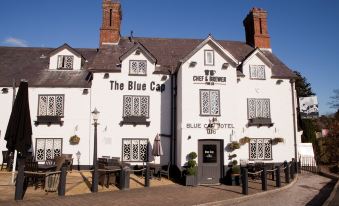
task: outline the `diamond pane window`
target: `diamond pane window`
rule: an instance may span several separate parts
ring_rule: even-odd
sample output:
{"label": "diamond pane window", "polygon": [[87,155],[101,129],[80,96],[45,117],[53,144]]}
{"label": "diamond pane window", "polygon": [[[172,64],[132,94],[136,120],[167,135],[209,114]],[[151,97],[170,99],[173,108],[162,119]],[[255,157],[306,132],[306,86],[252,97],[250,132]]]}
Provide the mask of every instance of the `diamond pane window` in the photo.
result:
{"label": "diamond pane window", "polygon": [[206,116],[216,116],[220,115],[220,95],[219,90],[200,90],[200,114]]}
{"label": "diamond pane window", "polygon": [[124,117],[129,116],[144,116],[148,118],[149,116],[149,96],[130,96],[124,95],[123,100],[124,101],[123,114]]}
{"label": "diamond pane window", "polygon": [[122,151],[123,149],[122,159],[123,161],[127,161],[142,162],[147,161],[147,156],[148,146],[147,148],[148,143],[148,139],[123,139],[122,142]]}
{"label": "diamond pane window", "polygon": [[61,156],[62,152],[62,139],[60,138],[37,138],[36,141],[36,148],[35,153],[36,161],[44,161],[47,159],[54,159],[54,157],[59,156]]}
{"label": "diamond pane window", "polygon": [[132,75],[141,75],[145,76],[147,73],[147,61],[143,60],[132,60],[130,61],[129,70],[129,74]]}
{"label": "diamond pane window", "polygon": [[73,61],[74,57],[69,55],[59,55],[58,58],[58,67],[56,68],[61,69],[73,69]]}
{"label": "diamond pane window", "polygon": [[250,65],[250,78],[253,79],[265,79],[265,66],[263,65]]}
{"label": "diamond pane window", "polygon": [[38,108],[38,116],[63,116],[64,114],[64,95],[39,95]]}
{"label": "diamond pane window", "polygon": [[249,159],[252,160],[259,160],[272,159],[272,149],[271,140],[269,139],[252,139],[250,140],[249,149]]}
{"label": "diamond pane window", "polygon": [[261,118],[270,118],[270,99],[260,99],[250,98],[247,100],[248,106],[248,119]]}

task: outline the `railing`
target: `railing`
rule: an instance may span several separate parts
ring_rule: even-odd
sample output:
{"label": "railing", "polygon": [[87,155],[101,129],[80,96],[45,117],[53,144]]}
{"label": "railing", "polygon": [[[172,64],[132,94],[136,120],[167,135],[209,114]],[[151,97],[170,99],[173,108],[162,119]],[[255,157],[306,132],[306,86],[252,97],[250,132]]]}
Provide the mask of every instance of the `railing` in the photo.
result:
{"label": "railing", "polygon": [[267,168],[263,167],[260,171],[254,172],[248,172],[248,168],[244,167],[241,168],[242,189],[242,193],[245,195],[248,195],[248,176],[251,175],[256,176],[260,176],[261,178],[262,190],[265,191],[267,190],[267,174],[270,173],[272,174],[272,180],[274,180],[275,178],[276,187],[281,187],[281,178],[280,174],[282,170],[283,171],[285,175],[285,183],[290,183],[290,180],[295,178],[295,176],[298,171],[298,166],[297,162],[293,159],[289,164],[286,160],[283,165],[279,166],[275,166],[275,168],[273,169],[267,170]]}
{"label": "railing", "polygon": [[320,172],[320,168],[317,163],[314,157],[310,156],[299,156],[299,166],[301,170],[301,171],[305,171],[314,173],[318,173]]}

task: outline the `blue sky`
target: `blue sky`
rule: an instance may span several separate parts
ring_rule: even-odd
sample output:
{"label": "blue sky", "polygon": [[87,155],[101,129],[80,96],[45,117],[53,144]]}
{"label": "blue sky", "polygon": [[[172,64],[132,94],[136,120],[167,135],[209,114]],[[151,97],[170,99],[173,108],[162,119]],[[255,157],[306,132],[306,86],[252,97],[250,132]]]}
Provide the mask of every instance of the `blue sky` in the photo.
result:
{"label": "blue sky", "polygon": [[[310,0],[289,0],[281,1],[247,0],[149,0],[121,0],[123,10],[122,35],[127,37],[132,29],[135,36],[152,37],[194,38],[205,38],[210,33],[217,39],[235,40],[244,41],[245,37],[242,21],[251,7],[261,7],[268,11],[268,28],[271,38],[271,45],[274,53],[286,64],[292,69],[300,71],[310,82],[314,91],[318,95],[320,113],[325,114],[333,111],[327,103],[333,94],[333,89],[339,89],[339,69],[337,60],[339,60],[339,1],[333,0],[320,1]],[[99,36],[99,30],[101,22],[101,0],[60,0],[56,1],[36,0],[29,1],[17,0],[2,0],[0,10],[0,46],[57,47],[64,43],[69,43],[72,47],[83,48],[98,48]]]}

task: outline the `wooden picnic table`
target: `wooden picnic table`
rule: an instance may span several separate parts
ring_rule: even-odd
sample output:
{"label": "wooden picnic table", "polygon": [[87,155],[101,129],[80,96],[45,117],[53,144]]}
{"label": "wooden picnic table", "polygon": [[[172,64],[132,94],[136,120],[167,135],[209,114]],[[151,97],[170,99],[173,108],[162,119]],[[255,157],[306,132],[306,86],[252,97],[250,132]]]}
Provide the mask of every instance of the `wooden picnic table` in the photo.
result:
{"label": "wooden picnic table", "polygon": [[49,165],[43,164],[39,164],[38,167],[38,171],[46,172],[50,171],[54,171],[55,170],[57,166],[55,165]]}

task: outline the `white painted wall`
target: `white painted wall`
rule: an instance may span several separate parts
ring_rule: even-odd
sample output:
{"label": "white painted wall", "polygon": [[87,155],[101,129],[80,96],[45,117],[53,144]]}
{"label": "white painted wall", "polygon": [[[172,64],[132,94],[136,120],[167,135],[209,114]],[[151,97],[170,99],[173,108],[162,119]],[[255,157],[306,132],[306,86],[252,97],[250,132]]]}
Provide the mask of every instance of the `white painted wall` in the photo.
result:
{"label": "white painted wall", "polygon": [[66,55],[73,56],[73,70],[80,70],[81,68],[81,58],[76,56],[76,55],[67,49],[64,49],[50,57],[49,69],[54,70],[59,69],[57,68],[58,64],[58,56],[61,55]]}
{"label": "white painted wall", "polygon": [[[76,154],[77,150],[81,152],[80,164],[85,165],[90,165],[89,158],[90,150],[92,150],[89,143],[90,127],[89,121],[90,115],[90,94],[83,95],[83,88],[29,88],[29,100],[32,124],[32,138],[34,153],[36,143],[35,138],[63,138],[62,153],[73,154],[74,161],[74,165],[77,165]],[[38,95],[42,95],[44,94],[64,94],[64,118],[61,118],[64,122],[63,126],[53,124],[49,126],[45,125],[41,125],[35,126],[33,122],[37,120],[38,100]],[[8,94],[1,94],[0,96],[2,104],[0,111],[1,116],[0,121],[0,127],[1,133],[0,144],[1,150],[6,150],[6,142],[4,139],[6,129],[11,111],[12,99],[12,90],[10,89]],[[80,143],[77,145],[70,145],[69,138],[76,133],[80,138]]]}
{"label": "white painted wall", "polygon": [[[151,145],[153,145],[154,139],[157,134],[163,134],[170,135],[171,133],[170,128],[171,108],[170,94],[171,84],[169,76],[166,76],[166,80],[162,80],[164,75],[152,74],[156,66],[149,61],[148,61],[143,54],[136,55],[133,53],[125,59],[122,63],[121,73],[110,73],[108,79],[104,79],[104,73],[95,73],[92,82],[92,111],[95,107],[100,111],[100,115],[98,133],[98,157],[105,155],[122,158],[122,138],[148,138]],[[119,124],[123,116],[123,95],[144,95],[150,97],[149,117],[146,121],[150,121],[150,126],[140,125],[126,125],[120,126]],[[147,76],[129,76],[129,60],[147,60]],[[161,140],[165,156],[161,157],[161,163],[159,157],[155,158],[155,163],[168,164],[170,153],[170,137],[161,136]],[[146,85],[146,91],[130,90],[128,87],[128,81],[134,81]],[[160,91],[151,91],[150,85],[152,81],[158,84],[165,84],[165,91],[161,93]],[[111,80],[125,85],[123,90],[113,88],[111,91]],[[150,157],[151,161],[154,157]]]}
{"label": "white painted wall", "polygon": [[[223,139],[225,148],[230,141],[236,141],[245,136],[252,138],[266,138],[283,137],[286,141],[272,146],[273,154],[273,160],[264,162],[281,162],[285,160],[289,160],[294,157],[294,144],[293,127],[291,86],[289,80],[285,80],[279,85],[276,84],[277,79],[271,79],[271,71],[266,64],[266,80],[253,80],[249,79],[249,65],[260,65],[265,64],[256,56],[250,59],[243,67],[245,76],[237,83],[236,69],[230,65],[227,70],[222,70],[221,67],[226,61],[222,56],[215,51],[215,66],[204,66],[204,49],[214,49],[208,44],[204,46],[182,65],[178,74],[178,93],[177,100],[178,104],[177,117],[178,120],[177,131],[178,142],[177,147],[177,165],[181,166],[185,164],[187,154],[194,151],[198,153],[198,139]],[[234,129],[221,129],[217,130],[216,134],[207,134],[206,128],[194,129],[185,127],[187,123],[198,123],[207,124],[212,117],[200,116],[200,104],[199,89],[215,89],[220,90],[220,104],[221,116],[217,118],[220,123],[234,124]],[[270,128],[266,126],[260,127],[247,127],[247,98],[270,98],[271,116],[274,126]],[[193,84],[193,76],[200,75],[204,75],[204,69],[216,70],[216,76],[227,76],[226,85],[217,85]],[[231,154],[237,154],[237,160],[244,159],[249,159],[249,145],[247,144],[238,149],[233,152],[224,151],[224,162],[226,165],[231,161],[227,158]],[[196,66],[192,68],[188,66],[191,61],[197,62]]]}

